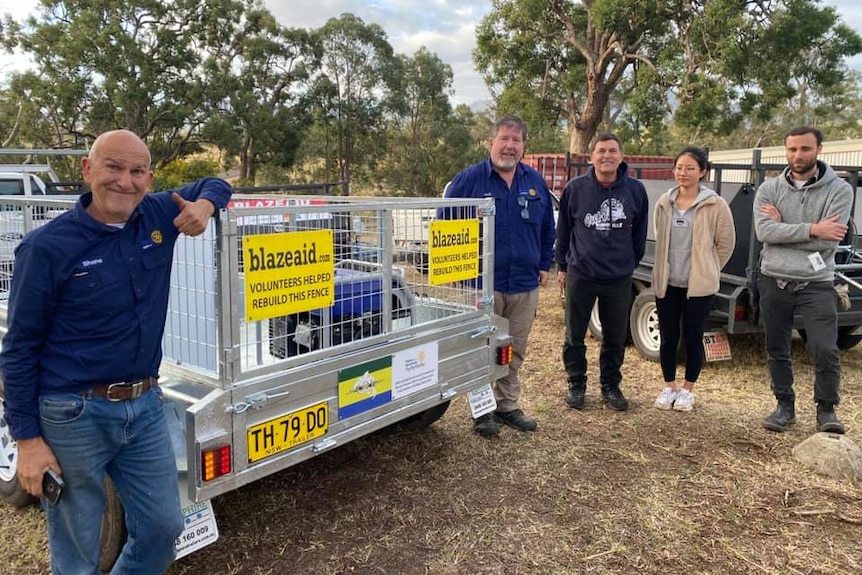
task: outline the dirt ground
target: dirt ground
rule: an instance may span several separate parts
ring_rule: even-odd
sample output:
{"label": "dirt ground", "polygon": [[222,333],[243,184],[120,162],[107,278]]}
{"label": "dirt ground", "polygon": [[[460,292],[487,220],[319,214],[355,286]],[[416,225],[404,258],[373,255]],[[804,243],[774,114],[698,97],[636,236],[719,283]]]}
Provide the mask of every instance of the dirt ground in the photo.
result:
{"label": "dirt ground", "polygon": [[[696,391],[696,407],[692,413],[662,412],[651,407],[661,379],[658,365],[643,360],[631,346],[626,353],[623,389],[633,404],[629,413],[618,413],[602,408],[596,383],[598,343],[589,339],[590,383],[586,410],[574,412],[563,404],[565,377],[559,359],[563,330],[562,311],[555,288],[543,289],[541,307],[522,374],[525,385],[522,406],[539,420],[539,432],[527,435],[504,427],[499,438],[489,440],[473,435],[466,402],[458,398],[439,422],[419,433],[377,433],[214,500],[221,536],[215,544],[174,563],[168,575],[389,574],[419,575],[544,574],[862,574],[862,485],[816,475],[792,460],[791,449],[814,432],[814,405],[810,403],[812,368],[800,340],[795,340],[799,423],[784,435],[764,431],[759,422],[772,408],[759,335],[732,338],[733,361],[706,365]],[[48,570],[43,521],[38,508],[17,511],[0,504],[0,574],[45,574]],[[857,443],[862,425],[862,348],[842,352],[844,379],[839,414]]]}

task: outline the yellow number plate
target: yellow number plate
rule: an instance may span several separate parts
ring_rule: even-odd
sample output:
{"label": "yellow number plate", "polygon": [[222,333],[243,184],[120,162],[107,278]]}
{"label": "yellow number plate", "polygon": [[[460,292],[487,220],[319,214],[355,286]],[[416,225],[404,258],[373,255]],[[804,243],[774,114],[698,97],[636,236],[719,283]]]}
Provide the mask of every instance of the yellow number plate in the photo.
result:
{"label": "yellow number plate", "polygon": [[296,446],[324,435],[328,429],[328,402],[322,402],[306,408],[252,426],[247,429],[248,461],[252,463],[290,449]]}

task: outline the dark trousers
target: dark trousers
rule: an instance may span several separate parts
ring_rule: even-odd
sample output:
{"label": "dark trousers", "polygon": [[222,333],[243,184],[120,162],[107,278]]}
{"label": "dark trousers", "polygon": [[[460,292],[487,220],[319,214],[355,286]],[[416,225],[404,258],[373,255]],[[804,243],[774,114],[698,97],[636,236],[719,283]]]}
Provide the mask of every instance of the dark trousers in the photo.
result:
{"label": "dark trousers", "polygon": [[712,308],[714,296],[687,297],[687,289],[668,285],[665,298],[656,298],[656,302],[661,340],[660,351],[660,362],[665,382],[673,382],[676,378],[677,352],[680,336],[682,335],[685,348],[685,380],[693,383],[697,381],[704,362],[703,335],[707,319]]}
{"label": "dark trousers", "polygon": [[584,340],[593,306],[598,299],[599,318],[602,325],[602,339],[600,355],[600,382],[603,388],[617,388],[622,380],[622,375],[620,369],[623,362],[628,328],[628,320],[631,298],[631,277],[613,282],[594,282],[578,279],[569,274],[566,281],[566,335],[562,352],[562,358],[569,382],[576,385],[585,385],[587,380],[586,348]]}
{"label": "dark trousers", "polygon": [[795,400],[791,357],[791,339],[795,311],[801,314],[806,332],[806,348],[815,365],[814,398],[816,402],[835,404],[839,403],[840,359],[837,344],[837,296],[831,282],[812,282],[802,289],[793,290],[796,284],[791,283],[781,290],[774,278],[761,276],[758,284],[760,292],[760,307],[765,328],[767,359],[773,393],[778,400]]}

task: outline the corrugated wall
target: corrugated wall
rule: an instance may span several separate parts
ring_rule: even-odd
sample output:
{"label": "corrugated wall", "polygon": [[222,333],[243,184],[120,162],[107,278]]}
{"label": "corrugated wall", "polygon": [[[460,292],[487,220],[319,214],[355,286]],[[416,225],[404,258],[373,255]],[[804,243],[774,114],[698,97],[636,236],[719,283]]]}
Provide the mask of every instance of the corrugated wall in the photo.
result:
{"label": "corrugated wall", "polygon": [[[818,158],[833,166],[850,167],[862,167],[862,138],[853,140],[827,141],[823,143],[823,149]],[[710,161],[714,164],[738,164],[748,166],[752,165],[753,148],[716,151],[710,151]],[[761,163],[787,165],[784,146],[761,147]],[[751,180],[748,170],[722,170],[722,179],[726,182],[746,182]]]}
{"label": "corrugated wall", "polygon": [[[823,148],[819,158],[831,165],[840,166],[862,166],[862,138],[852,140],[828,141],[823,143]],[[710,151],[710,160],[714,163],[726,163],[751,165],[753,148],[742,149],[715,151]],[[786,164],[785,150],[783,146],[774,146],[770,147],[760,148],[762,156],[761,161],[768,164]]]}

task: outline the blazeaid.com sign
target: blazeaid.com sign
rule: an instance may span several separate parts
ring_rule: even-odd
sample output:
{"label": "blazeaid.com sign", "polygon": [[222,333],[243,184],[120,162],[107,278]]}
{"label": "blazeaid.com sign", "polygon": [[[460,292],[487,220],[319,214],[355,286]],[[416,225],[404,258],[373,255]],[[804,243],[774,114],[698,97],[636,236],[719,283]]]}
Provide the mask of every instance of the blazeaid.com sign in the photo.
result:
{"label": "blazeaid.com sign", "polygon": [[243,240],[244,285],[245,289],[245,314],[247,321],[259,321],[270,318],[332,306],[334,302],[334,247],[332,229],[309,231],[254,235],[246,236]]}
{"label": "blazeaid.com sign", "polygon": [[430,263],[429,267],[430,281],[431,285],[440,285],[457,281],[475,279],[479,274],[479,223],[477,219],[466,219],[464,220],[435,220],[430,223],[429,234],[429,255]]}

